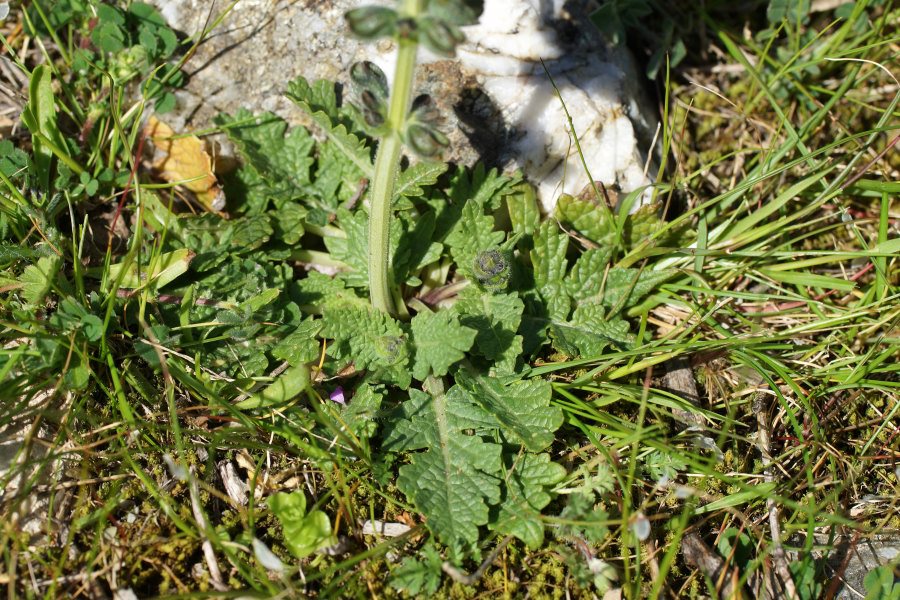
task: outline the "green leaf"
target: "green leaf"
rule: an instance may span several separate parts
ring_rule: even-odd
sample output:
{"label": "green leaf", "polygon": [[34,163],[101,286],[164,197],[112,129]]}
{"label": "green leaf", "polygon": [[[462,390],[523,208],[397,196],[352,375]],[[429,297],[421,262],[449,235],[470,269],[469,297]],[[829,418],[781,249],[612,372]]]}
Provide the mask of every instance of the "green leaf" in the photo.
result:
{"label": "green leaf", "polygon": [[863,585],[866,592],[865,600],[900,600],[900,582],[898,582],[895,570],[890,564],[884,564],[877,567],[869,571],[864,578]]}
{"label": "green leaf", "polygon": [[318,358],[320,354],[320,344],[317,339],[318,334],[322,326],[322,321],[308,318],[303,321],[288,335],[280,340],[272,349],[272,354],[275,358],[286,361],[292,365],[298,365],[311,362]]}
{"label": "green leaf", "polygon": [[597,304],[585,304],[576,308],[569,322],[552,321],[550,330],[553,346],[558,350],[571,356],[587,357],[600,355],[602,351],[611,345],[622,348],[629,348],[634,342],[634,338],[629,332],[629,324],[621,318],[610,318],[606,316],[605,309]]}
{"label": "green leaf", "polygon": [[598,299],[603,283],[606,268],[612,256],[612,247],[601,248],[590,248],[580,256],[565,279],[565,287],[570,296],[577,302],[594,300]]}
{"label": "green leaf", "polygon": [[435,313],[421,312],[414,317],[411,322],[412,338],[415,350],[412,374],[415,379],[422,381],[431,374],[438,377],[446,375],[450,366],[462,359],[474,342],[477,332],[461,324],[457,315],[450,311],[440,311]]}
{"label": "green leaf", "polygon": [[260,391],[252,394],[246,399],[234,404],[237,409],[253,409],[281,405],[291,400],[300,394],[310,386],[310,368],[305,364],[291,366]]}
{"label": "green leaf", "polygon": [[19,279],[22,286],[22,295],[26,303],[31,306],[37,306],[41,304],[54,283],[62,261],[57,255],[41,257],[36,264],[27,266]]}
{"label": "green leaf", "polygon": [[91,33],[91,40],[98,49],[103,53],[111,54],[120,52],[125,49],[127,38],[125,31],[117,24],[106,22],[101,22],[95,27]]}
{"label": "green leaf", "polygon": [[122,274],[124,263],[117,263],[109,266],[108,273],[110,280],[116,280],[121,274],[120,288],[136,289],[148,285],[155,289],[160,289],[187,271],[194,254],[187,247],[172,251],[164,253],[155,257],[149,265],[139,266],[133,261],[127,265],[127,270]]}
{"label": "green leaf", "polygon": [[307,276],[296,283],[297,294],[295,299],[298,304],[308,311],[322,311],[328,306],[341,306],[354,303],[360,306],[368,306],[368,299],[364,300],[356,295],[352,290],[348,289],[344,281],[338,278],[329,276],[312,270]]}
{"label": "green leaf", "polygon": [[676,275],[678,271],[673,269],[661,270],[648,270],[613,268],[608,273],[603,292],[602,303],[605,307],[619,311],[635,305],[644,297],[657,288],[660,284]]}
{"label": "green leaf", "polygon": [[785,19],[789,24],[794,25],[805,22],[811,7],[810,0],[770,0],[766,12],[769,22],[773,24],[779,24]]}
{"label": "green leaf", "polygon": [[428,448],[425,452],[413,454],[408,465],[400,466],[397,485],[427,518],[426,525],[436,536],[447,544],[473,546],[479,538],[478,528],[489,521],[489,506],[501,500],[501,447],[473,435],[466,435],[463,431],[478,426],[488,417],[464,397],[459,387],[455,385],[448,393],[432,397],[420,390],[410,390],[410,399],[400,406],[401,421],[391,428],[383,444],[385,451],[395,451]]}
{"label": "green leaf", "polygon": [[514,188],[512,193],[506,196],[507,209],[512,226],[513,232],[530,237],[537,231],[540,225],[540,211],[537,204],[534,187],[527,183],[521,183]]}
{"label": "green leaf", "polygon": [[347,130],[351,120],[338,109],[334,83],[322,80],[318,81],[311,85],[301,76],[288,84],[287,96],[310,116],[323,131],[335,148],[357,169],[361,176],[372,179],[374,172],[370,151],[359,137]]}
{"label": "green leaf", "polygon": [[303,222],[307,215],[307,210],[297,203],[290,202],[286,202],[278,208],[274,215],[274,227],[276,235],[286,244],[291,245],[297,244],[304,233]]}
{"label": "green leaf", "polygon": [[232,116],[220,115],[214,121],[225,130],[228,137],[241,152],[246,164],[228,181],[233,195],[242,194],[248,203],[259,211],[263,210],[269,200],[278,199],[284,201],[303,198],[312,187],[310,172],[314,162],[311,154],[316,142],[303,127],[296,127],[289,130],[286,121],[269,112],[258,116],[242,109]]}
{"label": "green leaf", "polygon": [[599,506],[595,506],[593,494],[577,493],[569,496],[568,503],[559,516],[560,520],[568,522],[558,529],[557,536],[562,539],[583,539],[592,544],[600,544],[606,541],[609,533],[608,528],[609,515]]}
{"label": "green leaf", "polygon": [[400,566],[391,572],[390,581],[391,587],[405,592],[414,597],[429,597],[434,595],[440,586],[442,575],[442,566],[443,560],[432,544],[428,544],[417,553],[421,559],[410,557],[404,559]]}
{"label": "green leaf", "polygon": [[107,4],[100,4],[97,8],[97,17],[100,22],[115,25],[124,26],[126,23],[124,13],[117,7]]}
{"label": "green leaf", "polygon": [[267,500],[268,507],[281,523],[283,528],[285,546],[298,558],[304,558],[319,549],[336,544],[336,539],[333,535],[329,518],[324,512],[317,510],[306,513],[306,499],[302,490],[291,493],[274,493]]}
{"label": "green leaf", "polygon": [[659,215],[662,207],[657,203],[640,206],[634,213],[629,214],[626,218],[624,232],[624,241],[627,248],[633,248],[651,236],[664,226],[665,222]]}
{"label": "green leaf", "polygon": [[425,188],[433,186],[437,183],[439,177],[446,172],[448,166],[446,163],[427,161],[422,161],[404,170],[398,177],[395,189],[395,197],[417,197],[425,195]]}
{"label": "green leaf", "polygon": [[494,231],[495,225],[493,216],[485,215],[482,205],[477,202],[467,202],[463,208],[459,219],[450,231],[445,241],[459,270],[466,275],[470,275],[472,271],[474,260],[480,252],[495,247],[503,241],[505,234],[501,231]]}
{"label": "green leaf", "polygon": [[550,285],[561,283],[564,279],[568,264],[566,258],[566,254],[568,247],[568,236],[560,233],[558,228],[553,221],[548,220],[541,224],[534,239],[534,248],[531,254],[531,258],[534,271],[535,285],[537,289]]}
{"label": "green leaf", "polygon": [[474,203],[480,207],[495,210],[499,207],[504,196],[512,191],[514,186],[520,182],[520,176],[510,178],[500,175],[496,169],[486,170],[483,163],[478,163],[473,169],[467,169],[460,167],[452,177],[449,193],[452,202],[461,204]]}
{"label": "green leaf", "polygon": [[405,333],[399,324],[387,315],[367,305],[337,305],[326,307],[323,313],[323,326],[321,334],[324,338],[335,340],[328,348],[328,353],[342,360],[351,361],[358,370],[368,369],[374,372],[381,381],[394,383],[404,389],[410,385],[411,377],[408,366],[409,358],[409,349]]}
{"label": "green leaf", "polygon": [[[351,287],[368,288],[368,217],[365,211],[361,210],[351,212],[341,207],[337,212],[337,221],[346,237],[328,237],[324,238],[325,245],[332,257],[346,264],[352,270],[341,274],[341,278]],[[392,230],[395,228],[392,222]]]}
{"label": "green leaf", "polygon": [[602,247],[614,245],[616,237],[615,232],[615,224],[610,210],[605,210],[601,207],[591,202],[579,199],[563,193],[558,202],[556,208],[556,216],[560,224],[575,231],[585,238]]}
{"label": "green leaf", "polygon": [[515,294],[499,294],[485,293],[471,286],[463,290],[452,309],[460,315],[460,323],[476,331],[475,346],[477,353],[493,362],[492,369],[499,374],[511,374],[515,369],[517,357],[522,353],[522,336],[516,334],[522,318],[525,303]]}
{"label": "green leaf", "polygon": [[534,238],[534,248],[531,253],[531,259],[534,271],[535,286],[539,293],[544,305],[548,318],[555,321],[561,321],[567,319],[570,309],[570,299],[563,281],[568,265],[566,258],[566,254],[568,247],[568,237],[560,233],[556,224],[551,221],[545,221],[540,227]]}
{"label": "green leaf", "polygon": [[34,159],[34,163],[38,173],[38,179],[43,189],[48,189],[51,175],[51,163],[53,156],[53,152],[44,140],[45,139],[61,151],[66,151],[67,145],[59,130],[56,118],[56,106],[54,93],[52,87],[52,71],[45,65],[38,65],[32,72],[29,87],[29,99],[21,114],[22,121],[31,133]]}
{"label": "green leaf", "polygon": [[344,423],[355,435],[364,438],[370,438],[375,435],[378,427],[377,417],[384,395],[384,391],[367,383],[359,386],[348,404],[341,409],[341,417]]}
{"label": "green leaf", "polygon": [[563,424],[563,414],[561,409],[550,405],[552,390],[549,381],[538,379],[517,381],[505,386],[500,379],[490,377],[474,376],[460,370],[456,377],[457,387],[468,401],[480,407],[497,421],[500,430],[514,442],[520,443],[533,452],[540,452],[549,446],[555,439],[554,432]]}
{"label": "green leaf", "polygon": [[506,482],[505,495],[496,518],[492,520],[491,529],[503,535],[512,535],[523,541],[530,549],[535,550],[542,546],[544,538],[544,525],[541,519],[541,510],[549,504],[553,497],[546,490],[562,481],[566,475],[566,469],[558,464],[551,462],[549,454],[528,455],[507,457],[511,464]]}
{"label": "green leaf", "polygon": [[406,281],[410,274],[414,274],[429,264],[440,259],[444,245],[437,242],[432,242],[436,217],[434,212],[430,210],[422,213],[411,211],[401,211],[397,213],[392,221],[391,242],[391,256],[393,261],[394,277],[395,281],[400,282]]}

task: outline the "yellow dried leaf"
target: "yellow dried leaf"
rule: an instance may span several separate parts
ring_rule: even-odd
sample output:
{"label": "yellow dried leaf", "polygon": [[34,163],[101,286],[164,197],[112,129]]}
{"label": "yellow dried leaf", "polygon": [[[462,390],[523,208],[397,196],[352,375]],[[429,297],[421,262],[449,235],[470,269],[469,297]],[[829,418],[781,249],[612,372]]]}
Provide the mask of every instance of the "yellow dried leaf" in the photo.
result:
{"label": "yellow dried leaf", "polygon": [[145,133],[153,142],[157,150],[153,166],[163,180],[180,185],[192,192],[203,206],[211,212],[220,212],[224,207],[224,194],[212,169],[212,160],[200,139],[192,135],[177,135],[170,126],[151,115],[145,128]]}

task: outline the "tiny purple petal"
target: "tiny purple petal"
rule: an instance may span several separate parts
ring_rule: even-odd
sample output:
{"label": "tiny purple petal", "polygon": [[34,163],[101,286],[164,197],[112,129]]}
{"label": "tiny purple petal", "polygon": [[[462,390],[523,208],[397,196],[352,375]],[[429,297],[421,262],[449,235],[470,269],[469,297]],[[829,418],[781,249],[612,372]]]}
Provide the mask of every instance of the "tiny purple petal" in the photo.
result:
{"label": "tiny purple petal", "polygon": [[340,385],[331,392],[329,396],[330,400],[339,404],[344,405],[346,404],[346,400],[343,388]]}

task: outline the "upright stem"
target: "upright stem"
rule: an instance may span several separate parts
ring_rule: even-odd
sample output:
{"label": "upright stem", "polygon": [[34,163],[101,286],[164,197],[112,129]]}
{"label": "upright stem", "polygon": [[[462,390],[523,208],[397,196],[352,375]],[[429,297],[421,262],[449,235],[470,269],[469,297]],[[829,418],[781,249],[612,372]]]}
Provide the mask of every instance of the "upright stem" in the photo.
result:
{"label": "upright stem", "polygon": [[[416,34],[405,37],[401,36],[398,41],[398,53],[387,123],[389,131],[381,140],[377,152],[369,218],[369,258],[368,262],[370,297],[373,306],[377,309],[392,315],[397,312],[391,290],[392,285],[390,251],[390,225],[392,214],[392,199],[401,156],[402,143],[401,135],[411,103],[411,96],[418,45]],[[424,0],[402,0],[400,15],[412,19],[423,11]]]}

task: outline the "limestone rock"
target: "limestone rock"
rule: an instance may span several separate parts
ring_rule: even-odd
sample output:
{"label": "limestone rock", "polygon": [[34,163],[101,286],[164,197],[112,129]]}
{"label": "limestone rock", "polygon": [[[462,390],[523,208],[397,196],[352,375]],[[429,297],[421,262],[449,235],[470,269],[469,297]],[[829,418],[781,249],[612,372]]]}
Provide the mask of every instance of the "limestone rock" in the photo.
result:
{"label": "limestone rock", "polygon": [[[488,0],[479,24],[465,28],[467,39],[454,60],[440,59],[421,49],[416,93],[429,93],[447,119],[445,130],[452,142],[445,159],[470,166],[478,161],[508,169],[520,167],[538,187],[541,203],[549,210],[561,192],[577,194],[589,182],[568,132],[567,119],[547,73],[551,74],[565,101],[592,177],[626,192],[649,183],[644,173],[647,150],[656,125],[655,116],[644,100],[639,86],[643,82],[627,52],[607,46],[587,19],[589,8],[580,0],[563,4],[563,0]],[[205,128],[215,114],[245,107],[255,111],[270,110],[295,123],[305,121],[300,112],[283,96],[287,82],[300,74],[309,80],[328,79],[347,84],[350,65],[365,58],[381,66],[390,79],[393,73],[394,44],[386,39],[374,45],[353,39],[344,25],[343,15],[348,9],[372,2],[362,0],[239,0],[186,64],[190,84],[179,95],[179,112],[188,128]],[[152,0],[174,28],[192,36],[208,27],[232,4],[223,0]]]}

